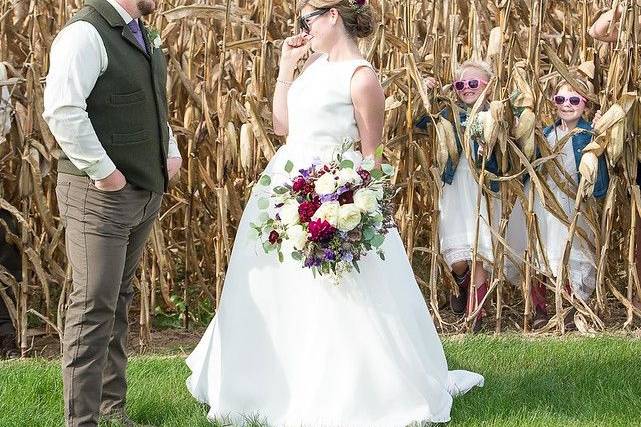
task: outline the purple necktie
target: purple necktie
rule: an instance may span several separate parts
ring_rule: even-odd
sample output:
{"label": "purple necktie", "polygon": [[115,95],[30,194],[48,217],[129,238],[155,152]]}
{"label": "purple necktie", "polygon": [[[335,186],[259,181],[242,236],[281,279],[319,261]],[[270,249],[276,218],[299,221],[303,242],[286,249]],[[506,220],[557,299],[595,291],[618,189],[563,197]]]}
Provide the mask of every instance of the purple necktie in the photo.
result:
{"label": "purple necktie", "polygon": [[128,25],[128,26],[133,34],[140,47],[146,52],[147,52],[147,50],[141,30],[138,22],[135,18],[134,20],[130,21]]}

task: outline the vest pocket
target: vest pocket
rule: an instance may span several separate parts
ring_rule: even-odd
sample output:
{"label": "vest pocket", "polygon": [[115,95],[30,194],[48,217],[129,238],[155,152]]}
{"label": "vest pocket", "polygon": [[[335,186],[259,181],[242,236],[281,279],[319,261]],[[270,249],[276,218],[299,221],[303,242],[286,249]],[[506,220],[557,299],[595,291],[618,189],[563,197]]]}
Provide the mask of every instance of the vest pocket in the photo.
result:
{"label": "vest pocket", "polygon": [[139,90],[134,92],[125,94],[111,94],[110,99],[110,103],[114,105],[119,105],[132,104],[142,102],[145,100],[145,95],[143,90]]}
{"label": "vest pocket", "polygon": [[150,139],[148,130],[141,130],[141,131],[130,133],[116,133],[112,134],[112,138],[111,142],[115,145],[121,145],[142,143],[146,142]]}

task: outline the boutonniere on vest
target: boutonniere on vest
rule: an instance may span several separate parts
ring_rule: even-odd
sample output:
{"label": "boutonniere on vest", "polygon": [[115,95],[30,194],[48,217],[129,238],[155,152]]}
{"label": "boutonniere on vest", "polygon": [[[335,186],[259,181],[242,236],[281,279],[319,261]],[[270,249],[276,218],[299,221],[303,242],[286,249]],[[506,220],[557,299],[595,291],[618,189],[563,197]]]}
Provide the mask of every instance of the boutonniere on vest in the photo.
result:
{"label": "boutonniere on vest", "polygon": [[159,49],[162,45],[161,36],[160,38],[160,33],[156,28],[150,27],[148,33],[151,46],[152,54],[154,49]]}

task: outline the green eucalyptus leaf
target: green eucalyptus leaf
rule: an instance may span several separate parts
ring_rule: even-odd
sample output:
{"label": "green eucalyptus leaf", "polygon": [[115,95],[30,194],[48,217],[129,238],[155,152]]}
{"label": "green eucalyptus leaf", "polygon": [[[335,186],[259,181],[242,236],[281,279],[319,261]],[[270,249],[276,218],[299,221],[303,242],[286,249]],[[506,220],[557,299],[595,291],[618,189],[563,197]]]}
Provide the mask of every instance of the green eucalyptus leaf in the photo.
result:
{"label": "green eucalyptus leaf", "polygon": [[260,199],[259,199],[257,204],[259,209],[264,210],[268,208],[269,206],[269,200],[266,198],[262,198]]}
{"label": "green eucalyptus leaf", "polygon": [[394,175],[395,170],[394,169],[390,164],[383,164],[382,163],[381,168],[384,174],[390,176]]}
{"label": "green eucalyptus leaf", "polygon": [[375,157],[378,158],[382,158],[384,151],[384,147],[383,145],[379,145],[376,150],[375,153]]}
{"label": "green eucalyptus leaf", "polygon": [[287,161],[287,162],[284,168],[287,173],[291,173],[294,167],[294,165],[292,161]]}
{"label": "green eucalyptus leaf", "polygon": [[342,161],[340,164],[341,169],[353,169],[354,167],[354,163],[350,160],[344,159],[346,160],[342,160]]}
{"label": "green eucalyptus leaf", "polygon": [[267,175],[262,175],[259,181],[259,184],[263,186],[269,186],[271,183],[271,178]]}
{"label": "green eucalyptus leaf", "polygon": [[377,248],[381,246],[383,243],[385,238],[383,235],[379,234],[376,234],[371,240],[371,242],[372,246]]}

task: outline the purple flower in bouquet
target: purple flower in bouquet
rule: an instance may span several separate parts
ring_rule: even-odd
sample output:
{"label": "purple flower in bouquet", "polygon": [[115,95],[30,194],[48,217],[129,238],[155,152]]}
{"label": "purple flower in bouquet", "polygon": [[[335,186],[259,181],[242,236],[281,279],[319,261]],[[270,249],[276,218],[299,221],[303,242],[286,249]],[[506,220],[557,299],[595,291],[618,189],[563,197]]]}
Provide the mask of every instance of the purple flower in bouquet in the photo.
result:
{"label": "purple flower in bouquet", "polygon": [[349,191],[350,191],[350,186],[346,184],[346,185],[341,186],[336,190],[336,194],[341,195]]}
{"label": "purple flower in bouquet", "polygon": [[303,169],[299,169],[299,174],[304,178],[309,178],[310,176],[313,172],[313,167],[309,167],[311,168]]}
{"label": "purple flower in bouquet", "polygon": [[319,200],[323,203],[334,201],[337,201],[339,198],[338,194],[335,193],[333,194],[322,195]]}
{"label": "purple flower in bouquet", "polygon": [[347,262],[352,262],[353,258],[353,256],[351,252],[342,252],[341,256],[341,260]]}
{"label": "purple flower in bouquet", "polygon": [[336,258],[334,251],[333,251],[330,249],[325,249],[324,252],[324,257],[326,261],[334,261]]}
{"label": "purple flower in bouquet", "polygon": [[315,267],[317,267],[321,265],[321,260],[318,258],[314,256],[309,256],[304,262],[304,266],[308,268]]}
{"label": "purple flower in bouquet", "polygon": [[318,220],[311,221],[308,226],[308,231],[310,235],[310,240],[316,242],[325,242],[332,238],[336,230],[330,223],[325,220],[317,219]]}

